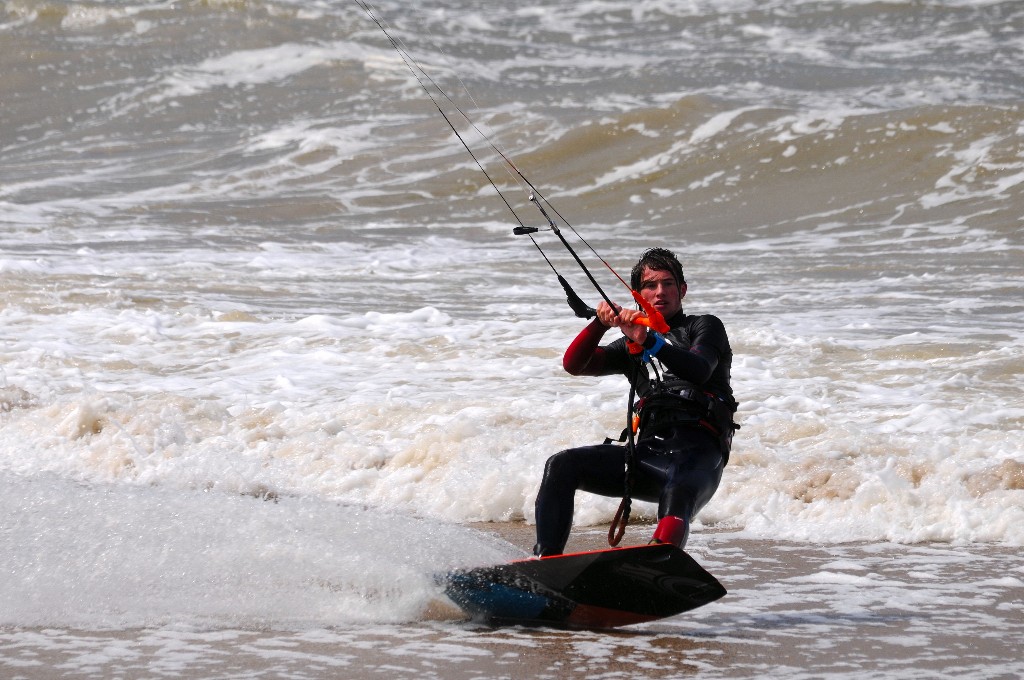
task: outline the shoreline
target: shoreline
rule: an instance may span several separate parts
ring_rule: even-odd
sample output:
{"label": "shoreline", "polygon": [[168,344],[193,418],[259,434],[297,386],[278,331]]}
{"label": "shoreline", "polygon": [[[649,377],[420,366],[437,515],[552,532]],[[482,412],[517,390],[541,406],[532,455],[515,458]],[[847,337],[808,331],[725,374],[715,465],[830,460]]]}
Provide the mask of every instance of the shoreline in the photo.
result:
{"label": "shoreline", "polygon": [[[703,530],[692,535],[688,551],[724,584],[730,593],[718,601],[676,617],[611,631],[572,631],[546,628],[494,627],[462,621],[457,609],[439,602],[414,621],[291,630],[226,626],[206,629],[170,626],[122,630],[87,630],[52,627],[0,627],[0,675],[11,680],[40,680],[52,678],[355,678],[378,674],[402,678],[551,678],[592,676],[645,679],[690,676],[733,678],[774,677],[922,677],[977,678],[1018,677],[1024,670],[1016,641],[1024,637],[1024,562],[1014,549],[997,546],[899,545],[883,543],[825,546],[742,539],[729,533]],[[491,532],[520,547],[532,544],[533,527],[522,523],[472,524],[475,530]],[[605,548],[606,527],[585,527],[574,530],[570,550]]]}

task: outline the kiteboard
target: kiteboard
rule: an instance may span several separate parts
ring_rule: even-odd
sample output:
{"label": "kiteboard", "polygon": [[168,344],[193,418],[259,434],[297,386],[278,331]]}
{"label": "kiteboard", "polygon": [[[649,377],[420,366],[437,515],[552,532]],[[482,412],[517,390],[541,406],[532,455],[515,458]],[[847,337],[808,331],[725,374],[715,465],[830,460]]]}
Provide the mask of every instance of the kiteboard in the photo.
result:
{"label": "kiteboard", "polygon": [[504,564],[449,571],[440,578],[446,595],[474,620],[497,625],[510,624],[581,628],[612,628],[656,620],[691,610],[718,599],[726,594],[725,588],[686,552],[671,544],[653,544],[520,560]]}

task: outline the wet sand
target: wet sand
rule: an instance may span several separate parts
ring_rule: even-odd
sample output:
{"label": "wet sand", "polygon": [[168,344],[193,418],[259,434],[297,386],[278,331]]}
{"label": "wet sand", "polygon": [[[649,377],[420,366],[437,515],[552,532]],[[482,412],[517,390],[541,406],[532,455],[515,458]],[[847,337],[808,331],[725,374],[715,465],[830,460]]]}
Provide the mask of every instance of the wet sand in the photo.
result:
{"label": "wet sand", "polygon": [[[0,678],[35,680],[58,678],[445,678],[663,678],[696,677],[747,678],[1020,678],[1024,673],[1018,645],[1024,637],[1024,560],[1017,549],[992,546],[857,544],[825,546],[742,539],[731,533],[695,531],[688,551],[723,582],[730,593],[721,600],[678,617],[614,631],[568,631],[542,628],[492,627],[464,621],[457,609],[442,600],[432,602],[419,620],[326,629],[274,630],[238,628],[206,629],[172,625],[149,629],[92,631],[55,628],[0,628]],[[476,526],[526,548],[532,541],[532,527],[514,523]],[[568,550],[604,548],[604,527],[575,532]],[[626,537],[646,535],[635,526]]]}

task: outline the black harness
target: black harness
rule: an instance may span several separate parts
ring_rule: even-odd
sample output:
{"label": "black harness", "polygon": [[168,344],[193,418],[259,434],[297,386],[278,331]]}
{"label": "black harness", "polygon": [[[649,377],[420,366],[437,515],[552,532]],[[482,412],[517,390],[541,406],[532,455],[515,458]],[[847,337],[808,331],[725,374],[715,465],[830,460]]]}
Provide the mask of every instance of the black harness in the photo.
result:
{"label": "black harness", "polygon": [[668,427],[681,425],[702,427],[718,437],[722,445],[723,452],[727,457],[731,444],[733,432],[740,426],[732,419],[738,405],[734,399],[727,400],[714,394],[690,388],[675,390],[663,388],[638,400],[634,406],[634,410],[639,416],[638,434],[641,439],[648,437]]}

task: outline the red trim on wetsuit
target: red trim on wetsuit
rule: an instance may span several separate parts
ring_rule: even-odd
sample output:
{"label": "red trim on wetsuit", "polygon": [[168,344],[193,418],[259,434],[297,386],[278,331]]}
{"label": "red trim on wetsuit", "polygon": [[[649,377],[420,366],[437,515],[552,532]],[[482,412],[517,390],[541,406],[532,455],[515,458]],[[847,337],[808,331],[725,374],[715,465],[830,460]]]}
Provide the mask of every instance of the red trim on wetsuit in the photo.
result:
{"label": "red trim on wetsuit", "polygon": [[599,319],[595,319],[584,328],[568,346],[563,356],[563,369],[571,375],[600,375],[605,365],[605,351],[599,347],[600,341],[609,329]]}

